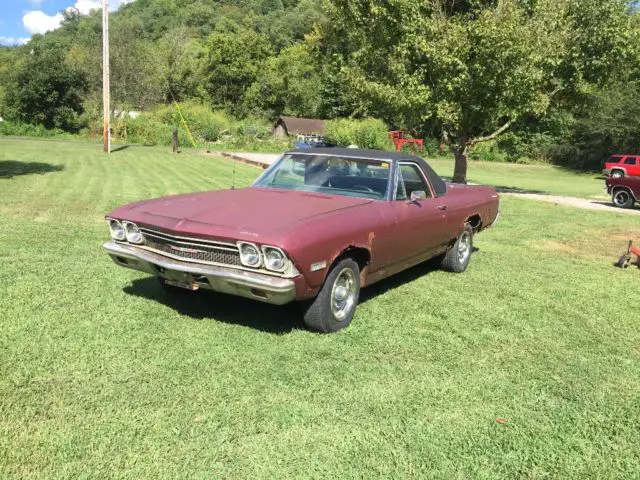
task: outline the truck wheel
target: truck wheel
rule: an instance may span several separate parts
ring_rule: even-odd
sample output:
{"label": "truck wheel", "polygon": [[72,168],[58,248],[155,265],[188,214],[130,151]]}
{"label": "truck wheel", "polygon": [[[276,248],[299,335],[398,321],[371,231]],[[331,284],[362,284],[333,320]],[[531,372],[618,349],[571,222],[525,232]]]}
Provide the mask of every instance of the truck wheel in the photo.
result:
{"label": "truck wheel", "polygon": [[360,290],[360,270],[358,265],[352,258],[345,258],[335,265],[327,277],[317,297],[305,306],[304,322],[309,329],[324,333],[333,333],[346,327],[351,323],[358,302]]}
{"label": "truck wheel", "polygon": [[623,208],[631,208],[634,203],[634,199],[628,191],[624,189],[619,189],[614,192],[612,196],[612,202],[616,207]]}
{"label": "truck wheel", "polygon": [[442,262],[442,268],[448,271],[456,273],[462,273],[467,269],[473,250],[473,230],[471,226],[467,224],[464,230],[457,239],[453,246],[446,253]]}
{"label": "truck wheel", "polygon": [[623,178],[625,175],[623,171],[621,170],[615,170],[611,172],[611,178]]}

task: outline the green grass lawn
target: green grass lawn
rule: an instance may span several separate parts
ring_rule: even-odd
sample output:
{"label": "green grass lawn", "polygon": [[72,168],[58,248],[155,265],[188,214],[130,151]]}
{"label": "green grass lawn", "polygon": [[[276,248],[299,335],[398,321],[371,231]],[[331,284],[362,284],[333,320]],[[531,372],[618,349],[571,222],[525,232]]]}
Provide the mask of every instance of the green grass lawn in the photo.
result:
{"label": "green grass lawn", "polygon": [[[302,329],[296,305],[280,308],[204,292],[180,298],[167,297],[149,277],[115,266],[101,250],[108,235],[103,213],[125,202],[172,193],[229,187],[234,167],[232,162],[185,153],[174,157],[164,149],[133,147],[105,157],[94,144],[0,139],[0,478],[203,478],[638,478],[640,473],[640,384],[639,269],[620,270],[611,266],[628,238],[640,238],[640,221],[632,216],[588,211],[512,198],[503,199],[500,224],[479,236],[469,270],[458,276],[423,265],[367,289],[350,328],[335,335],[317,335]],[[495,167],[470,175],[514,186],[508,169]],[[261,171],[241,164],[235,165],[237,185],[246,185]],[[577,184],[586,179],[562,173]]]}
{"label": "green grass lawn", "polygon": [[[525,165],[505,163],[470,161],[468,169],[468,182],[487,184],[495,186],[505,192],[518,192],[548,194],[601,199],[606,197],[604,178],[601,174],[585,173],[579,174],[563,168],[549,165]],[[453,159],[429,159],[428,161],[441,176],[453,177]]]}

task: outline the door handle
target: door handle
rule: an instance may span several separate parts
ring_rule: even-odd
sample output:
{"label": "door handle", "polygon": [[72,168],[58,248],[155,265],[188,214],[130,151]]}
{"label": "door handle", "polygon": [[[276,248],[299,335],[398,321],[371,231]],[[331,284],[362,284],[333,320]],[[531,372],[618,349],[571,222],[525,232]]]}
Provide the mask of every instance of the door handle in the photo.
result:
{"label": "door handle", "polygon": [[447,206],[445,205],[438,205],[438,207],[437,208],[442,211],[446,211],[447,210]]}

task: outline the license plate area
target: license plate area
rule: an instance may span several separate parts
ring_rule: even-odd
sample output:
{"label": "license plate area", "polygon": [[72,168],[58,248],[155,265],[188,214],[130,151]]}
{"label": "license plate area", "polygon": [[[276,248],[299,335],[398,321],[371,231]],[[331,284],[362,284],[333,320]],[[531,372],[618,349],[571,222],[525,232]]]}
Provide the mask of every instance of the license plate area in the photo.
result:
{"label": "license plate area", "polygon": [[172,280],[164,279],[165,284],[171,286],[191,291],[195,291],[199,289],[200,288],[198,284],[194,282],[184,282]]}

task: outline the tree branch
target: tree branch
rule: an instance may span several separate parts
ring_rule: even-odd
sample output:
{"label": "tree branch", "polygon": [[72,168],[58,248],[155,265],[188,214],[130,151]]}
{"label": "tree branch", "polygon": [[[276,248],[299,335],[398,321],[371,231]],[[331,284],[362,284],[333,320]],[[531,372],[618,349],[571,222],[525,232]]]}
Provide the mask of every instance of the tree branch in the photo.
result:
{"label": "tree branch", "polygon": [[469,140],[467,143],[469,146],[473,146],[474,144],[488,141],[492,140],[496,138],[505,131],[513,124],[513,120],[509,120],[500,128],[490,135]]}

